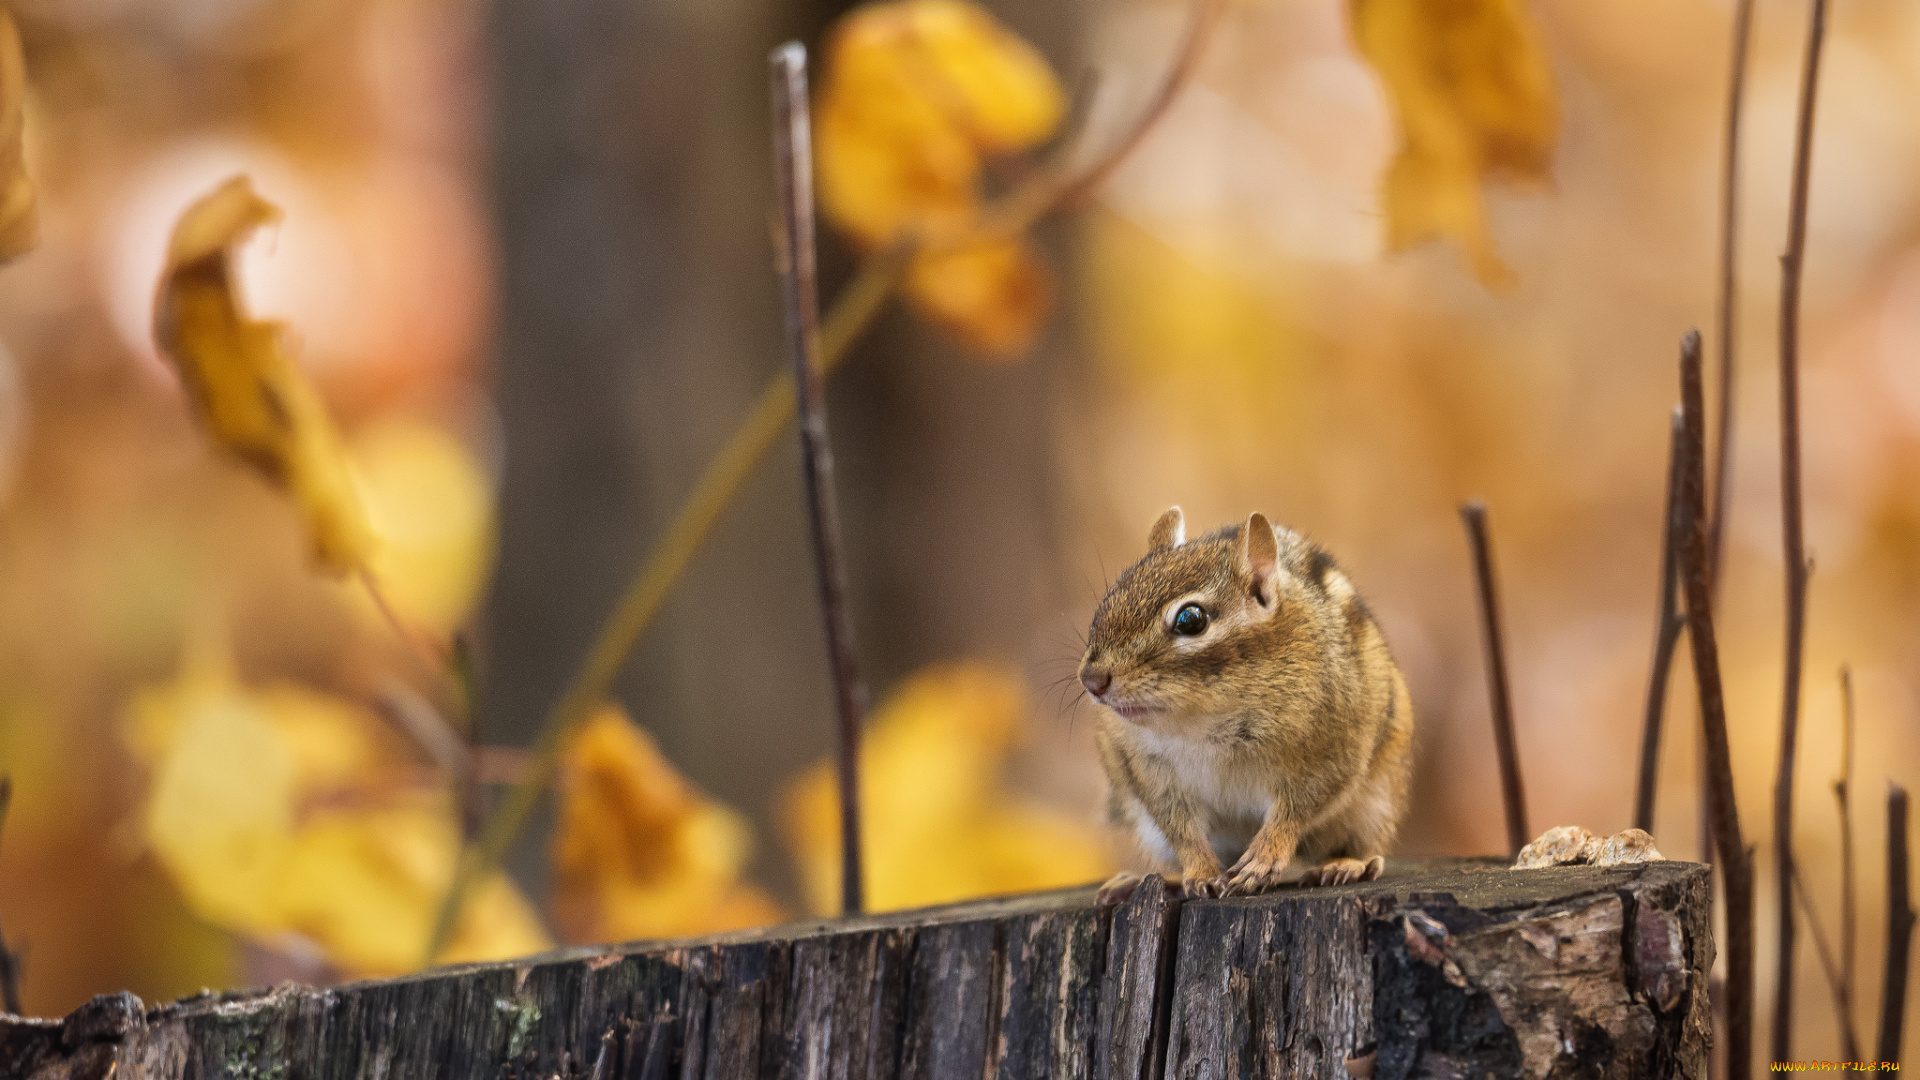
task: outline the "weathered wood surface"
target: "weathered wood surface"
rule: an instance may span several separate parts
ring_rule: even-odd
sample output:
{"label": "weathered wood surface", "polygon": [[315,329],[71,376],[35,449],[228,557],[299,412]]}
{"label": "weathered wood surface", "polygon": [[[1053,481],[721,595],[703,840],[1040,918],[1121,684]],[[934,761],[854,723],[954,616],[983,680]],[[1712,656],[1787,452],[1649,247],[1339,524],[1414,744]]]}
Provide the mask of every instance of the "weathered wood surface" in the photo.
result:
{"label": "weathered wood surface", "polygon": [[59,1022],[0,1017],[0,1076],[52,1080],[328,1080],[443,1077],[614,1080],[824,1080],[1336,1078],[1371,1068],[1379,1080],[1431,1077],[1704,1077],[1708,1034],[1704,975],[1711,963],[1705,867],[1681,862],[1510,871],[1488,861],[1397,861],[1377,883],[1281,891],[1262,898],[1184,902],[1159,887],[1144,887],[1124,906],[1097,908],[1083,889],[691,941],[560,952],[515,962],[444,969],[392,981],[200,995],[149,1010],[129,994],[98,998]]}

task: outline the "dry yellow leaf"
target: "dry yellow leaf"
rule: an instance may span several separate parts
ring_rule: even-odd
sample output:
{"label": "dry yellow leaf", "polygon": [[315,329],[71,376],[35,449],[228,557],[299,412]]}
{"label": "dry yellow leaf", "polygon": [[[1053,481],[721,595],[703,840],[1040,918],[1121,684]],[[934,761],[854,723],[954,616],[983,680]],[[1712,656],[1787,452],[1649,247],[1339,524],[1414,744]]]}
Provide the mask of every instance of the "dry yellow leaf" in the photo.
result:
{"label": "dry yellow leaf", "polygon": [[[848,48],[843,62],[839,51],[829,54],[829,79],[816,113],[818,186],[823,212],[860,247],[878,248],[910,228],[955,230],[971,219],[977,205],[978,153],[936,105],[923,96],[879,84],[881,80],[838,77],[843,69],[859,69],[870,52]],[[895,65],[883,70],[896,75]]]}
{"label": "dry yellow leaf", "polygon": [[1053,291],[1046,268],[1021,239],[997,239],[915,256],[908,269],[907,289],[929,317],[949,328],[963,343],[989,357],[1009,358],[1029,347],[1049,307]]}
{"label": "dry yellow leaf", "polygon": [[828,216],[860,242],[871,247],[888,242],[904,229],[949,223],[972,212],[983,156],[1026,149],[1045,139],[1058,124],[1065,105],[1059,83],[1042,57],[980,8],[960,0],[903,0],[859,6],[839,22],[827,46],[826,74],[818,105],[820,194]]}
{"label": "dry yellow leaf", "polygon": [[[985,158],[1031,148],[1054,132],[1064,111],[1064,95],[1043,57],[980,8],[960,0],[899,0],[860,6],[841,20],[828,43],[823,88],[816,109],[819,187],[823,211],[859,245],[870,250],[907,233],[955,235],[975,223],[981,208],[980,178]],[[1044,272],[1022,243],[1012,239],[915,259],[905,289],[925,314],[974,348],[991,353],[1015,353],[1029,344],[1050,299]]]}
{"label": "dry yellow leaf", "polygon": [[1541,182],[1548,178],[1558,122],[1553,77],[1542,41],[1524,0],[1350,0],[1356,43],[1384,82],[1400,122],[1400,148],[1383,185],[1388,247],[1396,251],[1436,238],[1451,238],[1463,248],[1479,280],[1491,286],[1511,283],[1513,274],[1500,258],[1489,235],[1481,183],[1490,176]]}
{"label": "dry yellow leaf", "polygon": [[304,516],[317,562],[332,573],[344,573],[365,567],[373,537],[339,441],[319,395],[288,356],[282,325],[250,320],[244,312],[233,270],[234,251],[257,229],[278,219],[280,211],[255,193],[246,177],[237,175],[188,209],[176,226],[156,299],[155,334],[159,350],[173,362],[211,439],[218,445],[252,465],[294,498]]}
{"label": "dry yellow leaf", "polygon": [[[1019,678],[988,664],[959,663],[928,668],[904,682],[874,714],[862,744],[862,814],[867,903],[871,910],[895,910],[991,895],[1084,884],[1107,876],[1115,865],[1103,835],[1096,827],[1021,801],[1005,789],[1002,774],[1005,759],[1015,746],[1028,705]],[[839,910],[839,805],[831,762],[820,762],[793,780],[783,798],[787,835],[811,910],[824,915]]]}
{"label": "dry yellow leaf", "polygon": [[[446,635],[463,623],[484,585],[493,558],[494,520],[492,488],[479,462],[464,444],[437,426],[415,419],[393,418],[358,429],[350,445],[351,460],[376,541],[368,566],[394,605],[411,618]],[[362,606],[369,619],[383,618],[370,600]]]}
{"label": "dry yellow leaf", "polygon": [[247,697],[271,723],[284,746],[292,755],[296,767],[295,783],[301,793],[340,794],[366,789],[382,781],[383,755],[369,718],[360,710],[340,700],[326,697],[290,685],[273,685],[251,691]]}
{"label": "dry yellow leaf", "polygon": [[[190,666],[173,685],[142,695],[134,704],[134,726],[158,753],[143,820],[146,842],[177,883],[189,908],[206,920],[250,937],[270,937],[280,928],[272,900],[280,871],[290,850],[298,798],[298,765],[291,747],[236,689],[228,671],[207,665]],[[152,735],[164,732],[165,746],[154,747]]]}
{"label": "dry yellow leaf", "polygon": [[26,171],[23,146],[25,91],[25,68],[21,40],[10,12],[0,7],[0,263],[11,261],[35,247],[38,240],[35,188]]}
{"label": "dry yellow leaf", "polygon": [[[321,944],[334,964],[361,976],[399,975],[415,967],[451,878],[460,845],[457,824],[443,793],[434,793],[390,808],[317,813],[299,829],[278,880],[274,898],[284,930]],[[530,905],[504,877],[497,875],[476,891],[463,910],[461,926],[438,961],[454,963],[522,956],[551,947]]]}
{"label": "dry yellow leaf", "polygon": [[615,706],[604,707],[573,740],[561,762],[559,820],[552,844],[554,918],[566,940],[582,943],[682,936],[767,924],[781,919],[782,912],[763,892],[738,880],[753,845],[749,826],[737,813],[698,792],[676,773],[651,740]]}
{"label": "dry yellow leaf", "polygon": [[[142,824],[146,842],[194,912],[211,923],[272,947],[298,937],[319,948],[335,966],[353,975],[392,975],[414,968],[460,851],[457,817],[449,794],[395,784],[396,771],[385,769],[375,719],[347,703],[292,686],[247,689],[237,681],[223,649],[196,646],[176,681],[136,697],[128,720],[130,742],[153,769]],[[445,960],[499,959],[539,951],[550,944],[529,905],[503,876],[497,876],[475,892]]]}

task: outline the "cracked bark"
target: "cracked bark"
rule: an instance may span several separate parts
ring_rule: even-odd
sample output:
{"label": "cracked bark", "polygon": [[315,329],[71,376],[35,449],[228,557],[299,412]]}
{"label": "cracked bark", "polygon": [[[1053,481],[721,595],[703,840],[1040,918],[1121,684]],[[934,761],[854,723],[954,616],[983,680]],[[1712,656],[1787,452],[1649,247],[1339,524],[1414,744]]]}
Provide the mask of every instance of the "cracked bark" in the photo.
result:
{"label": "cracked bark", "polygon": [[1679,862],[1512,871],[1491,860],[1396,861],[1379,882],[1277,892],[1260,898],[1186,902],[1150,881],[1120,908],[1091,907],[1091,888],[705,939],[559,952],[509,963],[449,968],[389,981],[202,995],[150,1009],[128,994],[100,997],[59,1021],[0,1016],[0,1075],[46,1080],[174,1080],[414,1077],[587,1078],[598,1080],[1065,1078],[1347,1078],[1349,1059],[1370,1058],[1379,1080],[1433,1077],[1703,1078],[1708,1040],[1705,974],[1711,962],[1705,867]]}

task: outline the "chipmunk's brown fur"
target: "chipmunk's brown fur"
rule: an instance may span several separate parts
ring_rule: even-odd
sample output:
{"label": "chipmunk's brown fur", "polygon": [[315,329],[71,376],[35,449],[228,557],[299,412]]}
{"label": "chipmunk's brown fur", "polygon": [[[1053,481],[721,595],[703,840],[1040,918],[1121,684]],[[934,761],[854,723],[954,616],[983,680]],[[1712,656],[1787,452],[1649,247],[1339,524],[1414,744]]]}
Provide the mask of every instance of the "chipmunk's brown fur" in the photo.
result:
{"label": "chipmunk's brown fur", "polygon": [[[1367,607],[1329,555],[1305,539],[1255,513],[1244,522],[1187,542],[1177,506],[1155,523],[1147,556],[1121,574],[1097,608],[1079,675],[1101,708],[1096,741],[1111,785],[1110,810],[1114,823],[1134,831],[1157,862],[1178,866],[1189,896],[1252,894],[1273,888],[1296,856],[1319,865],[1307,880],[1332,882],[1375,877],[1408,798],[1413,716],[1405,684]],[[1135,879],[1123,874],[1102,891],[1106,899],[1126,894]],[[1201,607],[1201,617],[1175,618],[1189,603]]]}

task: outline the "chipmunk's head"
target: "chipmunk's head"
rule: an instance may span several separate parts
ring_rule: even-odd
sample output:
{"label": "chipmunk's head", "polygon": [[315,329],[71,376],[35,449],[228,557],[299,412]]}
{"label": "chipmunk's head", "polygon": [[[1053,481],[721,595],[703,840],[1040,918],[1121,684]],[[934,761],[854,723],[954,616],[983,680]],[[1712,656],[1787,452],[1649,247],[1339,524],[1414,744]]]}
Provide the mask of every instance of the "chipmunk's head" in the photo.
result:
{"label": "chipmunk's head", "polygon": [[1079,675],[1089,695],[1127,722],[1171,733],[1231,718],[1288,691],[1291,684],[1310,676],[1319,656],[1308,579],[1323,584],[1332,561],[1291,531],[1275,529],[1261,513],[1192,541],[1186,539],[1181,509],[1170,508],[1151,529],[1148,554],[1121,574],[1096,608]]}

